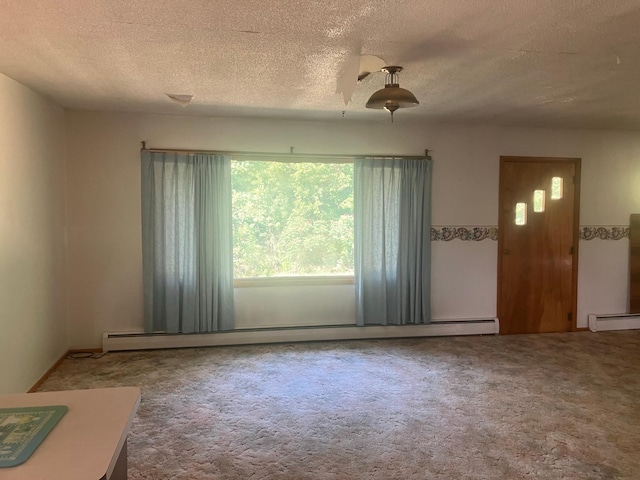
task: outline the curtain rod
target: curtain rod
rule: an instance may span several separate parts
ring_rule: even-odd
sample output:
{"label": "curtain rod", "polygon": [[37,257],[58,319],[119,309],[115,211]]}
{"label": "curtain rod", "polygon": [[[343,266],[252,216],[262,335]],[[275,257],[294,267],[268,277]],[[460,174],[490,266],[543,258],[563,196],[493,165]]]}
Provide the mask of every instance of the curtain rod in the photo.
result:
{"label": "curtain rod", "polygon": [[188,149],[160,148],[147,148],[146,141],[142,141],[141,151],[158,152],[184,153],[191,154],[205,154],[228,155],[236,157],[244,156],[249,157],[253,156],[264,157],[274,157],[285,158],[289,155],[293,157],[304,158],[319,158],[350,159],[365,157],[369,158],[408,159],[422,159],[429,158],[429,150],[425,148],[425,155],[418,155],[414,156],[408,155],[391,155],[333,154],[322,154],[294,153],[294,148],[292,145],[289,152],[260,152],[238,151],[222,151],[210,150]]}

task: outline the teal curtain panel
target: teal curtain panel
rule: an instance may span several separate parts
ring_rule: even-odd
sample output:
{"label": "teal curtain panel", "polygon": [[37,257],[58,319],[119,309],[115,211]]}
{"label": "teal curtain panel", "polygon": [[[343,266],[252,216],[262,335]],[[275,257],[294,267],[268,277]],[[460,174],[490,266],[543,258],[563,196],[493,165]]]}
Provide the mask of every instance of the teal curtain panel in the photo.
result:
{"label": "teal curtain panel", "polygon": [[355,160],[354,183],[356,313],[358,325],[397,325],[430,323],[430,275],[431,183],[432,161],[428,159],[377,159],[361,158]]}
{"label": "teal curtain panel", "polygon": [[145,332],[150,333],[206,333],[234,329],[234,324],[231,192],[231,175],[230,156],[222,155],[143,151],[141,155],[142,169],[142,235]]}

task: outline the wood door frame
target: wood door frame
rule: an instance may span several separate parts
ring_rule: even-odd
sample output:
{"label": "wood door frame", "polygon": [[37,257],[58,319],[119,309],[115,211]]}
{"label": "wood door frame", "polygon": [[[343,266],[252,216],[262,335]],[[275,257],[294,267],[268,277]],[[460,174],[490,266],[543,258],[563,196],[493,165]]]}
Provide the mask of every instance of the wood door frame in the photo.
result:
{"label": "wood door frame", "polygon": [[504,165],[508,162],[535,163],[568,163],[573,164],[575,169],[574,196],[573,249],[572,272],[572,284],[571,301],[573,316],[570,331],[574,332],[579,330],[577,326],[578,266],[579,248],[580,210],[581,158],[549,157],[507,156],[500,156],[498,222],[498,255],[497,294],[496,315],[500,322],[499,315],[501,311],[502,285],[502,270],[503,256],[502,254],[504,242],[502,219],[503,186],[505,185],[505,181],[504,177],[505,173]]}

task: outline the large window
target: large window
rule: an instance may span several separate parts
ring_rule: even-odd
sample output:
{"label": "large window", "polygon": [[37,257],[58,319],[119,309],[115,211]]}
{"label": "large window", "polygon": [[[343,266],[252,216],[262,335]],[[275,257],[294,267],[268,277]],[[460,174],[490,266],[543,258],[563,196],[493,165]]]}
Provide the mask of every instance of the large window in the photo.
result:
{"label": "large window", "polygon": [[243,161],[235,160],[231,162],[232,195],[234,275],[235,279],[275,277],[353,275],[354,266],[353,177],[353,163],[288,162],[268,161]]}
{"label": "large window", "polygon": [[354,284],[357,325],[375,325],[428,323],[430,318],[430,207],[432,162],[428,159],[390,158],[355,158],[353,163],[249,161],[232,160],[231,156],[211,153],[167,152],[143,150],[141,155],[142,195],[142,247],[146,332],[201,333],[234,329],[234,287],[268,285]]}

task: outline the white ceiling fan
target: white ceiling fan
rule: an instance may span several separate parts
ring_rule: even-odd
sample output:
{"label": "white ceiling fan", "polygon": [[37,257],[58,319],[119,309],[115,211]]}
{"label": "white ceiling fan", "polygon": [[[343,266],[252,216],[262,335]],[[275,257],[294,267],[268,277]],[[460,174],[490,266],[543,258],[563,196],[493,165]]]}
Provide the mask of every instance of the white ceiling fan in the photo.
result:
{"label": "white ceiling fan", "polygon": [[369,99],[366,104],[366,108],[379,109],[384,109],[390,112],[392,123],[394,113],[397,109],[418,106],[419,102],[413,93],[399,86],[398,73],[404,69],[400,66],[388,66],[382,58],[372,55],[362,55],[352,57],[345,67],[338,80],[337,93],[342,93],[345,106],[349,103],[358,83],[372,73],[383,71],[386,75],[384,88],[376,91]]}
{"label": "white ceiling fan", "polygon": [[[472,48],[470,42],[451,32],[443,32],[413,44],[397,55],[393,55],[395,59],[403,64],[409,64],[419,63],[445,56],[454,55],[464,49]],[[396,75],[403,67],[392,67],[381,56],[357,53],[351,55],[345,63],[337,80],[336,93],[342,94],[344,103],[348,105],[359,82],[372,73],[381,72],[385,67],[396,68]]]}

